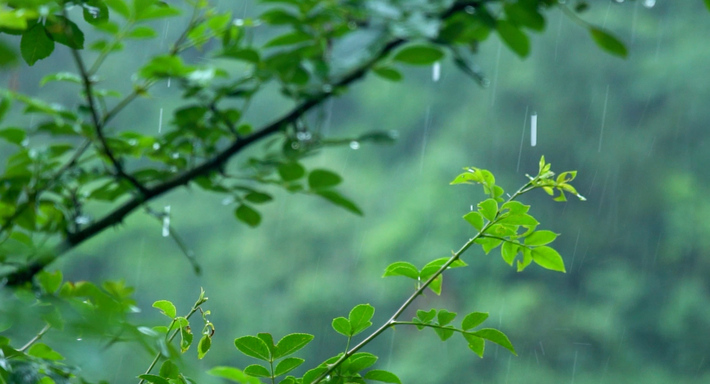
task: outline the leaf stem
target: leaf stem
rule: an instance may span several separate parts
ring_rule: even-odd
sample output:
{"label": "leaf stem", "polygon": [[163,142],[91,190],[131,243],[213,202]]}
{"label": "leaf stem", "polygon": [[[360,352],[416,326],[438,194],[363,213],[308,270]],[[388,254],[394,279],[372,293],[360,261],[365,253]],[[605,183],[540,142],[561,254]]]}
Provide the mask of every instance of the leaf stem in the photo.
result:
{"label": "leaf stem", "polygon": [[18,350],[19,352],[23,352],[33,345],[36,342],[41,339],[46,332],[51,328],[51,324],[45,324],[45,326],[39,331],[37,335],[36,335]]}

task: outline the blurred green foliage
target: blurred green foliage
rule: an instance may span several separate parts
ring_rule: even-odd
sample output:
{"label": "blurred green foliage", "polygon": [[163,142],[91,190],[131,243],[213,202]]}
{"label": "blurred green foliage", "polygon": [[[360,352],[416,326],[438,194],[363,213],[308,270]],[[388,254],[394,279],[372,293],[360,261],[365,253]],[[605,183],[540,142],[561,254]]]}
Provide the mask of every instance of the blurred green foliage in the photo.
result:
{"label": "blurred green foliage", "polygon": [[[529,274],[514,277],[499,263],[479,263],[450,278],[436,307],[486,310],[515,343],[519,358],[490,353],[479,363],[468,353],[398,327],[389,340],[373,342],[372,351],[406,382],[696,382],[708,381],[707,343],[698,335],[710,325],[705,191],[708,187],[707,110],[701,107],[710,87],[705,83],[707,15],[701,2],[671,4],[642,1],[593,5],[577,18],[584,1],[560,7],[557,3],[511,2],[488,13],[463,8],[443,26],[420,1],[402,13],[399,2],[371,2],[362,14],[358,2],[325,2],[328,18],[312,20],[315,28],[297,31],[311,2],[278,2],[264,7],[249,3],[215,2],[218,10],[229,8],[238,19],[224,18],[221,11],[185,18],[160,19],[178,13],[158,2],[85,1],[65,11],[53,1],[13,1],[0,4],[0,65],[17,64],[20,58],[35,67],[3,72],[9,88],[0,102],[0,114],[5,114],[1,159],[8,160],[2,183],[2,273],[26,281],[48,262],[75,280],[125,279],[137,289],[136,304],[106,287],[91,289],[95,299],[111,296],[117,305],[112,327],[95,331],[103,336],[159,320],[132,312],[164,297],[184,308],[201,285],[210,292],[214,320],[226,341],[243,334],[308,332],[319,335],[330,332],[328,320],[363,302],[373,302],[381,315],[400,302],[402,293],[371,279],[389,263],[404,260],[420,266],[472,232],[451,220],[480,198],[441,188],[456,165],[473,164],[510,171],[498,175],[504,185],[520,172],[529,172],[542,152],[568,168],[580,169],[580,190],[591,202],[540,213],[538,219],[562,235],[557,248],[567,256],[566,277]],[[48,332],[30,355],[47,363],[46,372],[72,372],[93,380],[126,381],[145,369],[157,335],[134,332],[118,336],[108,349],[75,332]],[[121,230],[74,237],[130,200],[217,154],[231,140],[251,137],[303,100],[319,100],[308,115],[273,128],[278,140],[242,150],[240,163],[214,167],[215,172],[193,179],[194,189],[154,197],[155,209],[136,203],[144,212],[107,223]],[[40,290],[13,300],[3,291],[3,322],[9,325],[12,342],[31,339],[46,319],[38,308],[49,292]],[[406,80],[393,85],[372,77],[346,91],[332,82],[385,46],[386,37],[417,40],[366,66],[384,80]],[[196,378],[205,367],[248,365],[234,354],[234,344],[216,341],[204,367],[180,367]],[[307,361],[323,361],[341,344],[324,337],[304,351]],[[364,217],[351,217],[283,191],[319,196]],[[67,52],[55,48],[55,43],[81,51],[92,77],[83,78]],[[525,143],[533,110],[541,119],[537,148]],[[400,132],[395,147],[372,149],[360,142],[391,142],[393,128]],[[60,355],[81,363],[82,373],[55,362]],[[59,173],[83,146],[75,172]],[[455,71],[455,67],[489,89],[481,92]],[[356,24],[329,24],[351,10]],[[79,89],[93,96],[98,120]],[[589,42],[628,60],[601,55]],[[42,275],[39,288],[56,280],[56,274]],[[443,76],[434,82],[428,66],[438,66]],[[159,371],[173,378],[175,370],[168,364]],[[89,34],[93,20],[104,35]],[[202,277],[193,276],[189,265],[201,267]],[[235,217],[258,230],[233,225]],[[403,68],[402,63],[424,66],[425,70]],[[176,335],[189,338],[183,322]],[[161,230],[176,241],[161,242]],[[327,149],[336,145],[352,148],[337,152]],[[105,141],[95,131],[105,125]],[[58,353],[42,346],[62,345]],[[94,328],[77,321],[77,330]],[[136,354],[134,340],[145,345]]]}

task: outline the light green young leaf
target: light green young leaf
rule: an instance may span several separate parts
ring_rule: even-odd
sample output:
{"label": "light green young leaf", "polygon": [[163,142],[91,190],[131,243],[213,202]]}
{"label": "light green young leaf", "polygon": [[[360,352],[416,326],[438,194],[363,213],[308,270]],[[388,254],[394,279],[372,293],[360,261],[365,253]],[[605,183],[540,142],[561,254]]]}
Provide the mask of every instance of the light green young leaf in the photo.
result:
{"label": "light green young leaf", "polygon": [[504,260],[507,264],[512,266],[515,258],[521,247],[511,242],[505,242],[501,248],[501,255]]}
{"label": "light green young leaf", "polygon": [[[436,259],[428,263],[421,269],[420,274],[422,280],[426,280],[439,270],[450,258],[445,257]],[[448,266],[448,270],[449,269],[468,266],[463,260],[458,259],[452,263]]]}
{"label": "light green young leaf", "polygon": [[529,205],[525,205],[522,203],[518,201],[511,201],[504,203],[501,207],[501,211],[506,211],[506,210],[511,214],[522,214],[527,213],[530,207]]}
{"label": "light green young leaf", "polygon": [[439,275],[429,284],[428,288],[433,291],[436,295],[441,295],[443,283],[443,275]]}
{"label": "light green young leaf", "polygon": [[276,359],[287,356],[301,349],[306,346],[309,342],[313,340],[314,336],[310,334],[302,333],[294,333],[285,336],[277,343],[276,347],[276,351],[273,356],[273,359]]}
{"label": "light green young leaf", "polygon": [[104,0],[104,1],[109,8],[118,13],[122,16],[127,19],[130,17],[130,10],[128,6],[124,0]]}
{"label": "light green young leaf", "polygon": [[159,309],[163,314],[172,319],[176,317],[176,308],[172,302],[165,300],[160,300],[153,303],[153,307]]}
{"label": "light green young leaf", "polygon": [[166,360],[161,366],[159,371],[161,377],[171,379],[177,379],[180,372],[178,366],[174,362],[170,360]]}
{"label": "light green young leaf", "polygon": [[273,356],[276,350],[276,346],[273,339],[272,335],[268,333],[258,333],[257,336],[260,339],[265,343],[271,354]]}
{"label": "light green young leaf", "polygon": [[170,384],[170,382],[164,378],[157,375],[147,374],[143,374],[138,376],[138,378],[139,378],[150,383],[157,384]]}
{"label": "light green young leaf", "polygon": [[193,339],[193,334],[189,326],[181,326],[180,329],[180,335],[181,339],[180,344],[181,348],[181,352],[184,353],[188,350],[192,343]]}
{"label": "light green young leaf", "polygon": [[405,276],[417,280],[419,277],[419,270],[412,264],[407,262],[399,261],[400,262],[395,262],[389,265],[386,269],[383,277],[392,276]]}
{"label": "light green young leaf", "polygon": [[291,371],[301,365],[305,360],[301,358],[290,357],[285,359],[278,363],[274,371],[274,376],[279,376],[287,373]]}
{"label": "light green young leaf", "polygon": [[565,273],[566,272],[563,260],[559,253],[554,249],[550,247],[546,246],[541,246],[532,249],[532,257],[533,261],[544,268]]}
{"label": "light green young leaf", "polygon": [[265,367],[261,365],[257,364],[253,364],[246,367],[245,366],[244,372],[245,374],[256,377],[260,377],[271,378],[271,372]]}
{"label": "light green young leaf", "polygon": [[599,28],[594,27],[589,29],[590,34],[597,45],[606,51],[614,55],[624,58],[628,55],[628,51],[625,45],[619,40],[615,37],[609,33]]}
{"label": "light green young leaf", "polygon": [[58,270],[53,272],[49,272],[43,269],[37,276],[37,280],[40,286],[46,293],[51,294],[55,293],[60,287],[62,282],[62,273]]}
{"label": "light green young leaf", "polygon": [[345,336],[351,336],[352,332],[352,328],[350,324],[349,320],[343,317],[338,317],[332,320],[332,328],[337,332]]}
{"label": "light green young leaf", "polygon": [[464,168],[468,171],[457,176],[449,185],[464,184],[470,184],[483,183],[484,181],[482,174],[478,168],[472,167]]}
{"label": "light green young leaf", "polygon": [[539,246],[543,245],[548,244],[554,241],[558,235],[552,231],[546,230],[539,230],[541,231],[536,231],[532,233],[525,237],[524,241],[525,245],[532,246]]}
{"label": "light green young leaf", "polygon": [[515,350],[507,336],[500,331],[495,329],[490,328],[486,328],[472,333],[474,335],[490,341],[495,343],[507,349],[512,353],[517,356],[517,354]]}
{"label": "light green young leaf", "polygon": [[448,326],[444,328],[446,329],[438,328],[433,328],[435,332],[440,339],[441,341],[445,341],[448,339],[453,336],[454,330],[453,332],[454,327],[452,326]]}
{"label": "light green young leaf", "polygon": [[43,359],[55,361],[64,360],[63,356],[45,344],[41,343],[36,343],[31,346],[27,352],[28,355]]}
{"label": "light green young leaf", "polygon": [[429,311],[417,310],[417,315],[415,319],[417,319],[423,323],[427,324],[433,321],[436,316],[437,312],[434,308]]}
{"label": "light green young leaf", "polygon": [[237,349],[247,356],[253,357],[262,360],[266,361],[270,361],[271,355],[268,347],[265,342],[261,339],[257,337],[253,336],[244,336],[239,338],[235,339],[234,343]]}
{"label": "light green young leaf", "polygon": [[463,216],[463,218],[479,231],[483,228],[484,222],[483,216],[478,212],[476,211],[472,211]]}
{"label": "light green young leaf", "polygon": [[479,211],[487,220],[492,221],[494,220],[498,212],[498,205],[495,199],[488,199],[478,204]]}
{"label": "light green young leaf", "polygon": [[211,346],[211,337],[208,335],[203,335],[200,340],[198,344],[198,359],[203,359],[206,354],[209,350]]}
{"label": "light green young leaf", "polygon": [[443,326],[448,324],[452,322],[456,317],[458,313],[452,312],[447,311],[449,310],[443,309],[437,313],[437,318],[438,324]]}
{"label": "light green young leaf", "polygon": [[485,340],[482,338],[477,336],[470,333],[462,333],[463,337],[465,338],[468,343],[468,347],[475,353],[482,358],[484,353],[485,347]]}
{"label": "light green young leaf", "polygon": [[364,352],[360,352],[352,355],[347,361],[347,366],[346,371],[352,374],[357,373],[373,365],[377,361],[378,357],[370,353]]}
{"label": "light green young leaf", "polygon": [[518,260],[517,263],[517,271],[520,272],[524,270],[532,261],[532,252],[530,248],[523,248],[523,260]]}
{"label": "light green young leaf", "polygon": [[401,384],[401,380],[394,374],[390,372],[383,370],[369,370],[363,377],[364,379],[369,380],[378,381],[388,383],[397,384]]}
{"label": "light green young leaf", "polygon": [[349,321],[351,325],[352,329],[352,336],[353,336],[363,331],[367,328],[372,325],[371,320],[375,312],[375,308],[368,304],[360,304],[355,307],[350,311],[349,316]]}
{"label": "light green young leaf", "polygon": [[429,45],[412,45],[402,49],[394,55],[393,60],[412,65],[430,65],[440,60],[445,54],[437,47]]}
{"label": "light green young leaf", "polygon": [[472,312],[465,316],[462,322],[461,326],[463,330],[468,330],[473,328],[479,325],[485,321],[489,317],[489,313],[476,312]]}
{"label": "light green young leaf", "polygon": [[65,81],[77,84],[81,84],[82,80],[78,75],[70,72],[60,72],[56,73],[50,74],[42,78],[40,82],[40,86],[43,86],[49,82],[58,81]]}
{"label": "light green young leaf", "polygon": [[483,237],[476,240],[476,243],[481,244],[484,251],[487,255],[492,250],[499,246],[503,241],[499,239]]}
{"label": "light green young leaf", "polygon": [[261,381],[258,379],[247,375],[237,368],[225,366],[217,366],[207,371],[207,374],[218,377],[224,378],[237,383],[246,384],[261,384]]}

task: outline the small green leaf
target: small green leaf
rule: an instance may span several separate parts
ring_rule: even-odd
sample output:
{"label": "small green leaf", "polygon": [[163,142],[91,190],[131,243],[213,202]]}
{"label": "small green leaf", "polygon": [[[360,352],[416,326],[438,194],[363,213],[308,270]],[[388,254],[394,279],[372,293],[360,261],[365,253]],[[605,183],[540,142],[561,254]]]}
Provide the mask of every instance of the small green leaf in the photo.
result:
{"label": "small green leaf", "polygon": [[501,255],[504,260],[507,264],[512,266],[515,257],[520,249],[520,246],[512,242],[504,242],[501,248]]}
{"label": "small green leaf", "polygon": [[153,307],[161,310],[161,312],[173,320],[176,316],[176,308],[172,302],[165,300],[160,300],[153,303]]}
{"label": "small green leaf", "polygon": [[153,384],[170,384],[170,382],[164,378],[156,375],[148,374],[143,374],[138,376],[138,378],[139,378]]}
{"label": "small green leaf", "polygon": [[315,39],[310,35],[304,32],[297,31],[275,37],[264,45],[264,47],[275,47],[280,46],[291,45],[295,44],[302,43]]}
{"label": "small green leaf", "polygon": [[[1,122],[7,112],[10,108],[11,104],[11,99],[9,95],[2,95],[4,96],[0,98],[0,120]],[[19,129],[15,129],[23,132],[23,140],[24,138],[24,130]],[[1,130],[0,133],[2,132]]]}
{"label": "small green leaf", "polygon": [[438,324],[443,326],[448,324],[452,322],[455,318],[457,314],[458,313],[450,312],[447,310],[443,309],[438,312],[437,316]]}
{"label": "small green leaf", "polygon": [[552,231],[546,230],[542,230],[540,231],[536,231],[532,233],[525,237],[524,241],[525,245],[532,246],[536,246],[545,245],[550,243],[554,241],[558,235]]}
{"label": "small green leaf", "polygon": [[512,353],[517,356],[515,350],[507,336],[500,331],[495,329],[490,328],[486,328],[472,333],[477,336],[495,343],[507,349]]}
{"label": "small green leaf", "polygon": [[171,379],[177,379],[180,373],[178,366],[174,362],[170,360],[166,360],[161,366],[159,371],[161,377]]}
{"label": "small green leaf", "polygon": [[274,371],[274,376],[279,376],[287,373],[301,365],[305,360],[300,358],[290,357],[285,359],[278,363]]}
{"label": "small green leaf", "polygon": [[188,350],[192,343],[193,339],[193,335],[191,330],[189,326],[180,326],[180,333],[181,339],[180,344],[181,348],[181,352],[184,353]]}
{"label": "small green leaf", "polygon": [[198,344],[198,359],[203,359],[206,354],[209,350],[211,346],[211,337],[208,335],[203,335],[200,340]]}
{"label": "small green leaf", "polygon": [[45,344],[41,343],[36,343],[31,346],[27,352],[28,355],[36,357],[42,359],[51,360],[53,361],[64,360],[64,357],[62,355],[55,351]]}
{"label": "small green leaf", "polygon": [[313,340],[314,336],[310,334],[302,333],[294,333],[283,337],[276,345],[276,351],[273,356],[274,360],[282,357],[287,356],[301,349],[311,341]]}
{"label": "small green leaf", "polygon": [[706,9],[707,7],[709,11],[710,9],[710,0],[704,0],[706,7]]}
{"label": "small green leaf", "polygon": [[498,212],[498,206],[497,202],[493,199],[488,199],[478,204],[479,211],[487,220],[492,221],[494,220]]}
{"label": "small green leaf", "polygon": [[20,46],[21,55],[27,64],[31,66],[35,64],[39,60],[46,58],[53,52],[55,44],[54,45],[54,40],[52,40],[42,24],[38,23],[23,32],[21,39]]}
{"label": "small green leaf", "polygon": [[244,337],[236,338],[234,342],[237,349],[246,355],[252,357],[262,360],[266,361],[270,361],[271,354],[268,347],[264,341],[257,337],[253,336],[242,336]]}
{"label": "small green leaf", "polygon": [[400,262],[395,262],[389,265],[386,269],[383,277],[392,276],[405,276],[417,280],[419,277],[419,270],[412,264],[407,262],[399,261]]}
{"label": "small green leaf", "polygon": [[128,6],[124,0],[104,0],[105,3],[114,11],[118,13],[125,18],[128,19],[130,15],[130,10]]}
{"label": "small green leaf", "polygon": [[437,335],[440,339],[441,341],[445,341],[451,337],[452,337],[454,332],[453,329],[455,329],[451,326],[448,326],[443,329],[441,328],[434,328],[434,330]]}
{"label": "small green leaf", "polygon": [[522,261],[518,260],[517,265],[517,271],[520,272],[522,271],[533,261],[531,249],[529,248],[523,248],[523,259]]}
{"label": "small green leaf", "polygon": [[310,189],[315,190],[320,190],[330,188],[341,183],[342,179],[339,175],[333,172],[325,170],[319,169],[315,169],[309,173],[308,180],[308,184]]}
{"label": "small green leaf", "polygon": [[265,203],[273,200],[272,196],[268,194],[254,191],[255,192],[251,192],[244,196],[245,200],[257,204]]}
{"label": "small green leaf", "polygon": [[258,333],[257,336],[259,338],[266,344],[272,356],[273,356],[276,350],[276,346],[273,339],[272,335],[268,333]]}
{"label": "small green leaf", "polygon": [[40,286],[46,293],[51,294],[55,293],[60,287],[62,282],[62,274],[59,270],[52,272],[42,270],[36,277]]}
{"label": "small green leaf", "polygon": [[473,328],[479,325],[485,321],[489,317],[489,313],[476,312],[472,312],[465,316],[462,322],[461,326],[463,330],[468,330]]}
{"label": "small green leaf", "polygon": [[394,55],[393,60],[412,65],[430,65],[440,60],[445,55],[440,48],[429,45],[411,45],[401,50]]}
{"label": "small green leaf", "polygon": [[479,231],[483,228],[484,222],[483,216],[478,212],[476,211],[472,211],[463,216],[463,218]]}
{"label": "small green leaf", "polygon": [[329,201],[333,204],[341,207],[355,214],[362,216],[363,214],[359,207],[336,191],[332,190],[322,190],[316,192],[316,196],[317,195]]}
{"label": "small green leaf", "polygon": [[[445,257],[436,259],[426,264],[421,270],[420,275],[422,279],[427,279],[439,270],[450,258]],[[449,269],[468,266],[462,259],[458,259],[449,265],[447,269]]]}
{"label": "small green leaf", "polygon": [[608,52],[614,55],[625,58],[628,54],[628,51],[625,45],[619,40],[615,37],[609,33],[599,28],[594,27],[589,29],[591,35],[596,44],[603,49]]}
{"label": "small green leaf", "polygon": [[237,383],[246,384],[261,384],[260,380],[256,378],[248,376],[238,369],[233,367],[223,366],[217,366],[207,371],[208,375],[224,378],[230,380]]}
{"label": "small green leaf", "polygon": [[297,162],[290,162],[286,163],[283,163],[278,166],[277,170],[283,181],[293,181],[299,179],[305,175],[305,168]]}
{"label": "small green leaf", "polygon": [[271,378],[271,372],[265,367],[261,365],[257,364],[253,364],[246,367],[245,366],[244,372],[245,374],[256,377],[262,377]]}
{"label": "small green leaf", "polygon": [[337,332],[343,335],[348,337],[352,335],[352,328],[350,324],[349,320],[343,317],[340,317],[333,319],[332,324],[333,329]]}
{"label": "small green leaf", "polygon": [[463,333],[463,337],[465,338],[468,343],[468,347],[475,353],[482,358],[484,353],[485,347],[485,340],[482,338],[469,333]]}
{"label": "small green leaf", "polygon": [[492,250],[499,246],[503,241],[499,239],[493,238],[489,238],[483,237],[485,238],[480,238],[476,240],[476,244],[477,243],[481,244],[484,251],[487,255]]}
{"label": "small green leaf", "polygon": [[153,28],[146,26],[137,26],[130,31],[125,37],[136,39],[144,39],[153,38],[157,36],[156,32]]}
{"label": "small green leaf", "polygon": [[347,359],[348,366],[346,370],[349,373],[353,374],[358,372],[371,366],[376,363],[378,357],[370,353],[364,352],[354,353],[350,358]]}
{"label": "small green leaf", "polygon": [[349,321],[351,325],[352,329],[352,334],[353,336],[363,331],[372,325],[371,320],[375,312],[375,308],[368,304],[361,304],[356,306],[350,311],[349,316]]}
{"label": "small green leaf", "polygon": [[54,73],[46,76],[42,78],[40,82],[40,86],[43,86],[49,82],[56,81],[65,81],[77,84],[81,84],[82,80],[78,75],[70,72],[60,72],[58,73]]}
{"label": "small green leaf", "polygon": [[83,49],[84,41],[84,35],[80,28],[72,21],[62,16],[54,16],[54,18],[49,18],[46,23],[45,28],[46,30],[54,41],[61,44],[77,50]]}
{"label": "small green leaf", "polygon": [[385,79],[396,82],[401,81],[403,77],[401,73],[397,70],[391,67],[383,67],[381,66],[373,68],[373,72],[377,75]]}
{"label": "small green leaf", "polygon": [[505,44],[514,52],[519,56],[524,58],[530,53],[530,44],[528,36],[524,32],[508,21],[504,20],[499,20],[496,26],[496,30]]}
{"label": "small green leaf", "polygon": [[388,383],[397,384],[401,384],[401,380],[394,374],[390,372],[383,370],[369,370],[363,377],[364,379],[369,380],[378,381]]}
{"label": "small green leaf", "polygon": [[237,219],[245,223],[251,227],[256,227],[260,224],[261,220],[261,216],[258,211],[257,211],[248,205],[242,204],[237,207],[235,211],[235,215]]}
{"label": "small green leaf", "polygon": [[559,253],[554,249],[550,247],[546,246],[541,246],[532,249],[532,257],[533,261],[544,268],[556,271],[562,272],[566,272],[563,260]]}
{"label": "small green leaf", "polygon": [[434,308],[429,311],[417,310],[417,319],[426,324],[431,322],[436,316],[437,312]]}
{"label": "small green leaf", "polygon": [[443,283],[443,275],[439,275],[433,280],[431,282],[428,287],[433,292],[437,295],[441,295]]}

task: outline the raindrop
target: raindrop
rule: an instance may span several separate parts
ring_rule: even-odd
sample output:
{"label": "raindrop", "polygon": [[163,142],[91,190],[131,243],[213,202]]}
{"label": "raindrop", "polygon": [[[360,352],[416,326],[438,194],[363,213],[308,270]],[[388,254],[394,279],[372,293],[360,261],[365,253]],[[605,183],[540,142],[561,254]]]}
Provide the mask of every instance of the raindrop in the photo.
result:
{"label": "raindrop", "polygon": [[172,153],[171,156],[172,159],[178,159],[180,157],[179,154],[180,153]]}
{"label": "raindrop", "polygon": [[171,77],[169,77],[167,81],[167,87],[169,88],[171,85]]}
{"label": "raindrop", "polygon": [[82,339],[83,338],[79,337],[75,340],[80,341],[82,341]]}
{"label": "raindrop", "polygon": [[100,9],[97,7],[95,7],[84,4],[84,8],[94,19],[99,17]]}
{"label": "raindrop", "polygon": [[152,148],[155,150],[159,150],[161,146],[160,145],[160,144],[156,142],[156,144],[155,142],[152,146]]}
{"label": "raindrop", "polygon": [[137,145],[138,141],[135,139],[131,139],[127,141],[130,146],[134,146]]}
{"label": "raindrop", "polygon": [[244,20],[242,19],[235,19],[233,23],[234,25],[240,27],[238,26],[243,26],[244,24]]}
{"label": "raindrop", "polygon": [[221,203],[226,206],[231,204],[235,201],[234,197],[230,196],[225,198],[224,198]]}
{"label": "raindrop", "polygon": [[332,85],[328,84],[324,84],[322,87],[323,92],[326,93],[330,93],[334,90],[333,89]]}
{"label": "raindrop", "polygon": [[438,61],[434,63],[432,67],[432,79],[434,82],[438,82],[440,78],[440,76],[441,66],[439,61]]}
{"label": "raindrop", "polygon": [[170,234],[170,214],[171,206],[167,205],[164,209],[163,219],[162,234],[163,237],[168,237]]}
{"label": "raindrop", "polygon": [[464,8],[465,12],[469,14],[474,14],[475,12],[475,7],[469,5]]}
{"label": "raindrop", "polygon": [[90,222],[90,218],[87,216],[83,215],[79,215],[74,220],[76,224],[81,225],[89,224]]}
{"label": "raindrop", "polygon": [[22,140],[21,144],[23,147],[27,147],[29,144],[29,139],[30,138],[26,137]]}
{"label": "raindrop", "polygon": [[161,133],[162,129],[163,113],[163,108],[160,108],[159,113],[159,122],[158,133]]}
{"label": "raindrop", "polygon": [[643,0],[643,1],[642,5],[647,8],[651,8],[655,6],[656,2],[656,0]]}
{"label": "raindrop", "polygon": [[297,142],[292,142],[291,144],[291,148],[295,150],[299,149],[300,148],[300,144]]}
{"label": "raindrop", "polygon": [[534,112],[531,116],[531,147],[535,147],[537,143],[537,114],[538,113]]}
{"label": "raindrop", "polygon": [[311,139],[312,137],[311,133],[306,131],[302,132],[298,132],[296,136],[299,141],[307,141]]}
{"label": "raindrop", "polygon": [[175,173],[178,171],[178,167],[176,166],[171,166],[169,169],[170,172]]}
{"label": "raindrop", "polygon": [[360,147],[360,143],[358,141],[354,140],[349,143],[349,147],[354,150],[358,150]]}
{"label": "raindrop", "polygon": [[31,160],[32,159],[36,159],[38,155],[38,151],[35,149],[33,148],[29,150],[28,154]]}

